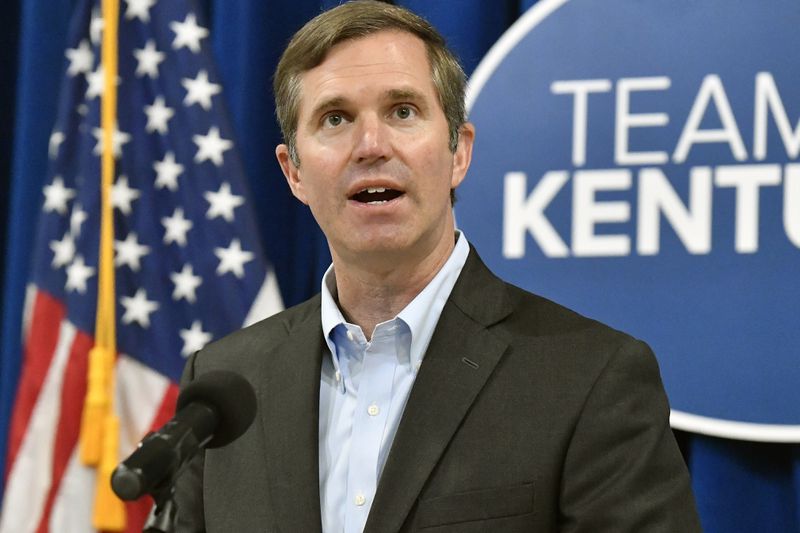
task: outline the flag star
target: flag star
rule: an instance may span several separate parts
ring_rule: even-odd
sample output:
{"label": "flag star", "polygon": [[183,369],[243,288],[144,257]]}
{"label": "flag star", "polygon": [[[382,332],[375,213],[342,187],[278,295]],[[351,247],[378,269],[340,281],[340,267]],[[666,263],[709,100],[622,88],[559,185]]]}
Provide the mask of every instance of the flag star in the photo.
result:
{"label": "flag star", "polygon": [[174,153],[170,151],[166,153],[163,161],[156,161],[153,166],[157,174],[155,182],[156,189],[161,189],[166,188],[172,191],[176,191],[178,187],[177,179],[184,169],[184,166],[176,162]]}
{"label": "flag star", "polygon": [[128,179],[125,175],[121,175],[114,184],[111,189],[111,200],[112,206],[119,209],[123,214],[128,215],[130,214],[132,209],[131,204],[133,200],[138,199],[141,195],[140,191],[129,186]]}
{"label": "flag star", "polygon": [[73,237],[68,231],[60,241],[56,240],[50,241],[49,246],[54,253],[52,264],[53,268],[59,268],[71,262],[75,256],[76,250],[75,242]]}
{"label": "flag star", "polygon": [[236,277],[240,278],[244,277],[244,263],[251,261],[255,257],[252,252],[242,250],[240,240],[234,238],[228,248],[224,248],[218,247],[214,249],[214,253],[221,260],[216,270],[217,275],[222,275],[228,272],[233,272]]}
{"label": "flag star", "polygon": [[199,320],[194,320],[190,329],[181,329],[179,333],[184,343],[181,353],[182,356],[187,357],[200,350],[213,338],[212,334],[203,331],[201,323]]}
{"label": "flag star", "polygon": [[43,208],[45,212],[51,212],[55,211],[62,215],[67,213],[67,202],[76,196],[75,190],[65,187],[63,180],[60,176],[56,176],[51,184],[44,187],[43,192],[45,196],[45,202]]}
{"label": "flag star", "polygon": [[149,10],[156,2],[156,0],[126,0],[127,8],[125,15],[126,19],[131,20],[134,18],[138,18],[141,22],[148,23],[150,19]]}
{"label": "flag star", "polygon": [[139,271],[141,267],[140,261],[143,256],[147,255],[150,251],[150,247],[139,243],[136,232],[130,232],[124,241],[115,240],[114,245],[116,253],[114,262],[115,266],[120,266],[127,265],[135,272]]}
{"label": "flag star", "polygon": [[120,301],[125,310],[121,320],[123,324],[130,324],[136,321],[142,328],[149,328],[150,324],[150,315],[159,308],[159,304],[155,301],[147,300],[147,296],[145,290],[140,288],[133,297],[121,297]]}
{"label": "flag star", "polygon": [[171,108],[166,106],[163,96],[158,96],[152,105],[144,106],[144,111],[147,116],[146,132],[151,133],[155,131],[161,134],[166,134],[168,131],[168,120],[174,116],[175,111]]}
{"label": "flag star", "polygon": [[87,221],[88,216],[87,212],[83,210],[79,204],[76,204],[73,209],[70,218],[70,231],[72,235],[76,237],[80,235],[81,226],[83,222]]}
{"label": "flag star", "polygon": [[[119,158],[122,153],[122,147],[131,140],[131,135],[128,133],[120,131],[115,123],[114,131],[112,133],[112,150],[115,158]],[[103,130],[100,128],[93,128],[92,133],[97,141],[93,151],[94,155],[101,156],[104,148],[104,141]]]}
{"label": "flag star", "polygon": [[[86,79],[88,84],[85,96],[89,101],[96,97],[101,96],[104,92],[105,75],[103,66],[99,65],[97,69],[86,74]],[[118,75],[115,81],[117,86],[122,81]]]}
{"label": "flag star", "polygon": [[93,44],[100,45],[102,34],[104,27],[104,20],[101,13],[99,8],[95,8],[92,12],[92,16],[90,24],[90,38]]}
{"label": "flag star", "polygon": [[209,110],[212,104],[211,97],[221,92],[221,85],[209,82],[208,75],[206,70],[200,70],[195,79],[185,78],[181,80],[181,84],[188,91],[183,102],[186,107],[198,102],[204,110]]}
{"label": "flag star", "polygon": [[85,293],[87,289],[87,280],[96,272],[95,268],[86,265],[82,256],[78,254],[66,270],[67,274],[67,279],[65,288],[67,292],[77,291],[79,293]]}
{"label": "flag star", "polygon": [[195,14],[188,14],[183,22],[171,22],[170,27],[175,34],[175,38],[172,44],[173,49],[177,50],[183,47],[188,47],[191,51],[196,53],[200,51],[200,39],[208,36],[209,32],[207,29],[197,25]]}
{"label": "flag star", "polygon": [[234,209],[244,203],[244,196],[232,195],[230,184],[226,182],[220,186],[219,192],[213,192],[209,191],[204,193],[204,197],[209,203],[209,208],[206,214],[206,219],[213,219],[221,215],[228,223],[234,221]]}
{"label": "flag star", "polygon": [[194,135],[192,138],[194,142],[199,148],[194,158],[195,163],[199,163],[210,159],[217,167],[223,164],[223,152],[229,149],[233,146],[233,142],[229,140],[221,138],[217,127],[211,127],[206,135]]}
{"label": "flag star", "polygon": [[50,137],[49,142],[49,146],[48,151],[50,159],[54,159],[57,157],[60,146],[65,139],[64,133],[59,131],[53,131]]}
{"label": "flag star", "polygon": [[86,76],[88,84],[86,92],[86,99],[92,100],[103,93],[104,75],[104,70],[101,64],[97,69],[87,74]]}
{"label": "flag star", "polygon": [[202,283],[202,277],[194,275],[192,266],[189,264],[185,264],[181,272],[171,273],[170,278],[175,286],[172,296],[173,300],[177,301],[184,297],[190,303],[195,303],[196,299],[196,290]]}
{"label": "flag star", "polygon": [[182,208],[176,208],[172,216],[162,218],[161,221],[165,228],[164,244],[169,244],[173,242],[177,242],[179,246],[185,246],[187,242],[186,233],[192,228],[193,224],[191,221],[184,218],[184,213]]}
{"label": "flag star", "polygon": [[132,52],[138,62],[135,74],[137,77],[148,76],[154,80],[159,77],[158,68],[159,64],[165,59],[166,54],[157,50],[155,46],[155,40],[149,39],[143,49],[136,49]]}
{"label": "flag star", "polygon": [[94,55],[87,39],[85,39],[80,42],[78,47],[73,49],[66,49],[65,54],[70,63],[67,69],[67,73],[71,78],[80,73],[89,73],[92,69],[94,59]]}

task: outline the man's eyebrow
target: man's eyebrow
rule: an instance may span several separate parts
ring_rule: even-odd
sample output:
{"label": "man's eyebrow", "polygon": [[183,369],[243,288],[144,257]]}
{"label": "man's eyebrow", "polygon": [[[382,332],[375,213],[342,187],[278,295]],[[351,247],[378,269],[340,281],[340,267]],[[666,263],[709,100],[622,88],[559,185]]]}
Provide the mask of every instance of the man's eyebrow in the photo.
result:
{"label": "man's eyebrow", "polygon": [[318,116],[328,110],[342,106],[347,101],[344,97],[340,96],[335,96],[324,100],[314,107],[310,116],[313,118]]}
{"label": "man's eyebrow", "polygon": [[413,89],[391,89],[386,92],[387,99],[394,100],[407,100],[415,102],[424,102],[425,98],[421,93]]}

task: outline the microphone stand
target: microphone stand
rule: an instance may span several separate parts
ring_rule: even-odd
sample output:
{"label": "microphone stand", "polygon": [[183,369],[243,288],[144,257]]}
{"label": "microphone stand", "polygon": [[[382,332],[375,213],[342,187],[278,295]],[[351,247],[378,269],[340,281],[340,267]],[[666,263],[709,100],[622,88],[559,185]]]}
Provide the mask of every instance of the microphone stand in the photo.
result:
{"label": "microphone stand", "polygon": [[176,529],[176,520],[178,507],[175,501],[175,483],[179,476],[189,467],[189,462],[180,467],[178,471],[165,479],[151,490],[147,492],[154,500],[154,504],[143,527],[142,533],[173,533]]}
{"label": "microphone stand", "polygon": [[142,533],[173,533],[175,530],[175,522],[177,514],[177,506],[174,499],[174,495],[175,491],[174,484],[182,469],[174,475],[167,478],[161,483],[147,493],[154,499],[154,504],[143,527]]}
{"label": "microphone stand", "polygon": [[156,488],[150,493],[155,502],[147,519],[144,525],[143,533],[171,533],[175,531],[175,522],[177,511],[177,506],[174,500],[174,478],[170,478],[167,482]]}

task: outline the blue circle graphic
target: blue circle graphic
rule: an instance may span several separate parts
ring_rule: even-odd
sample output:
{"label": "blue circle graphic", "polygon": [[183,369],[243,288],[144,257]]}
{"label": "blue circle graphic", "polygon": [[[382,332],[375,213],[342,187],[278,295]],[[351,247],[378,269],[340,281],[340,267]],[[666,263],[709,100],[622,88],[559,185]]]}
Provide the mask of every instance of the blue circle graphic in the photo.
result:
{"label": "blue circle graphic", "polygon": [[673,410],[674,427],[720,436],[753,440],[800,442],[800,164],[800,74],[794,54],[800,47],[800,5],[794,0],[775,0],[767,10],[759,0],[737,1],[735,9],[725,0],[604,0],[541,0],[494,46],[471,79],[468,106],[477,131],[472,167],[460,189],[456,220],[489,265],[501,277],[646,340],[655,350]]}

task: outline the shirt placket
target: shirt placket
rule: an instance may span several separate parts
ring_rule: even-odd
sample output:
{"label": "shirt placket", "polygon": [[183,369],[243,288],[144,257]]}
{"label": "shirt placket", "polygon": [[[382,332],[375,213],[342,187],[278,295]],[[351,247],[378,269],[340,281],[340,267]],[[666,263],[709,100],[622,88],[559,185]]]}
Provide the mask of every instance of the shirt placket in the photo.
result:
{"label": "shirt placket", "polygon": [[360,533],[363,529],[376,492],[379,466],[380,451],[390,406],[393,380],[397,362],[394,342],[392,336],[382,335],[377,328],[369,345],[365,344],[365,350],[353,421],[350,456],[347,485],[347,510],[345,518],[345,533]]}

